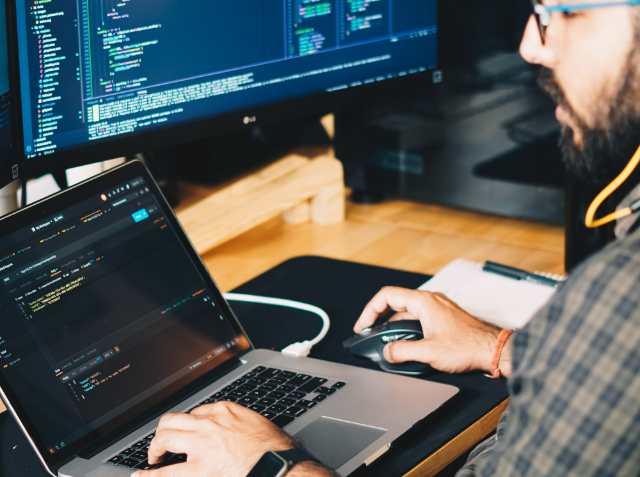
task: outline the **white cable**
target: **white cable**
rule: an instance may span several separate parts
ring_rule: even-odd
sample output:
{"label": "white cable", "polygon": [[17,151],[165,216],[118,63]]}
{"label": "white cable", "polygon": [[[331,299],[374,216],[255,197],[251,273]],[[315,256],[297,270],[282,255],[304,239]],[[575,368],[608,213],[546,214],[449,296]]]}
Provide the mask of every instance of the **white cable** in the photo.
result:
{"label": "white cable", "polygon": [[313,340],[293,343],[282,350],[282,353],[295,356],[307,356],[311,350],[312,346],[320,342],[326,335],[330,326],[330,319],[326,312],[320,308],[312,305],[296,301],[276,298],[243,294],[230,293],[226,293],[222,295],[226,300],[231,301],[255,303],[272,305],[298,309],[316,314],[323,320],[323,325],[321,331]]}

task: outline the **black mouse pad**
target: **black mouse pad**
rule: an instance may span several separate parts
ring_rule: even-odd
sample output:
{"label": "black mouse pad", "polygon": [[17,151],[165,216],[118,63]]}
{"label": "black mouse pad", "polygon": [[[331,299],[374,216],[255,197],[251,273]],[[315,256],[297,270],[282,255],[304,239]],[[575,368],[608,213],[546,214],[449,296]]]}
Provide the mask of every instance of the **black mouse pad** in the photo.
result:
{"label": "black mouse pad", "polygon": [[[341,343],[353,334],[352,328],[364,306],[381,287],[389,285],[416,288],[430,277],[420,274],[312,256],[290,259],[238,288],[234,292],[269,296],[306,302],[323,308],[331,317],[331,328],[323,341],[313,348],[310,357],[375,369],[379,369],[373,363],[353,357],[344,351]],[[369,476],[402,476],[430,455],[494,408],[508,397],[505,379],[488,379],[481,373],[469,373],[462,375],[437,373],[424,379],[454,385],[460,389],[459,395],[427,425],[417,430],[404,442],[388,453],[364,473]],[[321,330],[321,320],[313,314],[279,307],[241,303],[230,303],[256,348],[280,349],[294,342],[312,338]],[[0,415],[0,476],[46,476],[13,419],[6,412]],[[215,279],[217,270],[210,270]]]}

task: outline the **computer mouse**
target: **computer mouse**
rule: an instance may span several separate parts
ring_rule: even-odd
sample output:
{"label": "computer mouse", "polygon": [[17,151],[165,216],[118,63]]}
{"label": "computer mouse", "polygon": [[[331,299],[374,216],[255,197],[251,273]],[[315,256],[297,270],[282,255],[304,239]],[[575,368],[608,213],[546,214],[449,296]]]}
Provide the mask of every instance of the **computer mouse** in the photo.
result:
{"label": "computer mouse", "polygon": [[383,350],[387,343],[403,340],[417,341],[424,337],[420,322],[416,320],[400,320],[387,322],[372,328],[364,329],[361,333],[344,341],[343,346],[351,354],[367,358],[377,363],[382,370],[393,373],[416,376],[434,373],[434,369],[427,364],[418,362],[390,363],[383,357]]}

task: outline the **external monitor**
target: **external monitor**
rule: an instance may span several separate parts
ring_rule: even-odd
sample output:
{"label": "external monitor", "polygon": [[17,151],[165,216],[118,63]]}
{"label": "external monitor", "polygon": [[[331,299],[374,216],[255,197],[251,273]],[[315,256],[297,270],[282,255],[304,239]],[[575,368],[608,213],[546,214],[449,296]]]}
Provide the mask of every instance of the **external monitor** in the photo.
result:
{"label": "external monitor", "polygon": [[175,0],[10,0],[15,28],[12,43],[19,80],[19,146],[25,172],[32,175],[234,131],[329,109],[354,98],[372,98],[413,81],[430,81],[437,59],[437,0],[194,0],[186,3]]}
{"label": "external monitor", "polygon": [[12,148],[12,141],[10,87],[9,64],[7,38],[8,39],[6,10],[5,7],[5,0],[0,0],[0,187],[4,187],[18,177],[18,167],[16,157]]}

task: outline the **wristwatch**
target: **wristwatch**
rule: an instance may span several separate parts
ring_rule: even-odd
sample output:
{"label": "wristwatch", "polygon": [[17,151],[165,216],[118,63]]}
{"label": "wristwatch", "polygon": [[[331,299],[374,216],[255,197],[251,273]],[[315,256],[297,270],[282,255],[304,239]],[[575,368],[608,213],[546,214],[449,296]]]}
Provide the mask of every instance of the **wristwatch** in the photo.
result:
{"label": "wristwatch", "polygon": [[319,462],[313,456],[303,449],[293,449],[285,451],[277,452],[271,451],[267,451],[249,473],[246,477],[284,477],[292,467],[299,462],[308,461]]}

